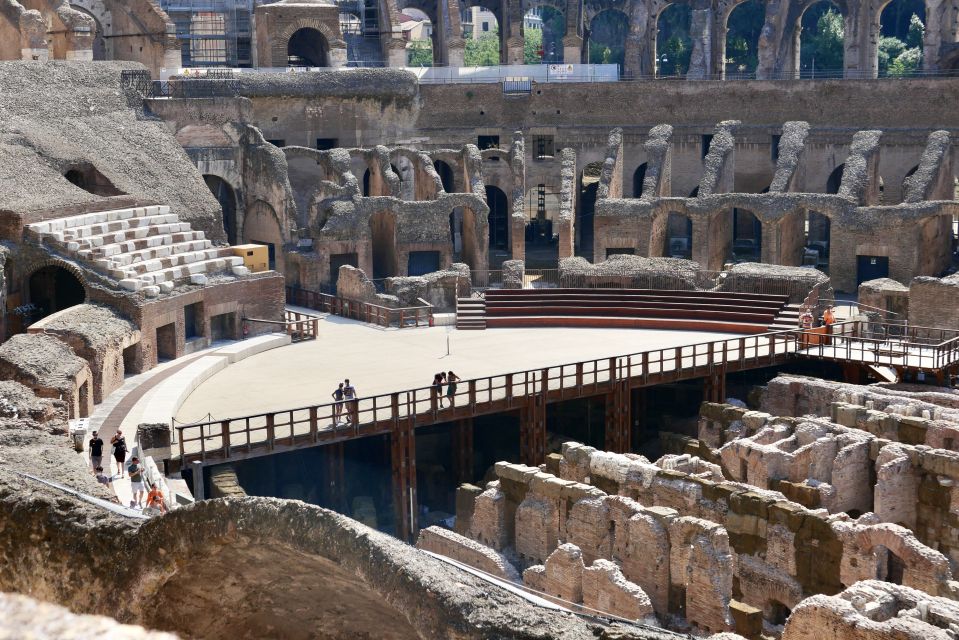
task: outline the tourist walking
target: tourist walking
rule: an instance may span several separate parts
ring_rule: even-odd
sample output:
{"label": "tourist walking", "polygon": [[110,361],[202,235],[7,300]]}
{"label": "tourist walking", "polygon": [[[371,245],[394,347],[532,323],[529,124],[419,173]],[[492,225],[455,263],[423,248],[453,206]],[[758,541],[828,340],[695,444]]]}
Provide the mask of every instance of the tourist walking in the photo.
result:
{"label": "tourist walking", "polygon": [[143,478],[143,467],[139,464],[139,460],[137,456],[133,456],[130,464],[127,469],[131,483],[131,491],[133,494],[133,499],[130,506],[137,508],[143,508],[141,503],[145,490]]}
{"label": "tourist walking", "polygon": [[340,382],[336,390],[331,394],[334,400],[333,413],[333,422],[334,426],[339,425],[343,410],[344,390],[344,383]]}
{"label": "tourist walking", "polygon": [[102,439],[98,436],[98,432],[94,431],[90,440],[89,445],[91,466],[95,474],[98,468],[102,470],[102,459],[104,443]]}
{"label": "tourist walking", "polygon": [[108,486],[112,485],[112,477],[108,476],[104,471],[103,466],[97,466],[95,469],[95,476],[98,483]]}
{"label": "tourist walking", "polygon": [[345,379],[344,382],[343,392],[348,414],[347,419],[347,425],[358,426],[358,406],[357,393],[355,387],[351,384],[349,379]]}
{"label": "tourist walking", "polygon": [[457,383],[460,379],[453,371],[449,371],[446,377],[447,387],[446,395],[450,402],[450,406],[451,408],[455,406],[455,396],[457,388]]}
{"label": "tourist walking", "polygon": [[127,444],[121,430],[119,428],[116,434],[111,438],[112,452],[115,460],[117,464],[117,468],[120,478],[124,477],[123,465],[128,451]]}

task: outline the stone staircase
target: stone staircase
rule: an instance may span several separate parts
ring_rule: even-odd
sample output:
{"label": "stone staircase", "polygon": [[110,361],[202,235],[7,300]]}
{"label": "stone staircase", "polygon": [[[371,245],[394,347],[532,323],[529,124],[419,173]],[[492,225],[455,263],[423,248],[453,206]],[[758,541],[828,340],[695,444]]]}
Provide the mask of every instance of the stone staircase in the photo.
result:
{"label": "stone staircase", "polygon": [[486,329],[486,305],[485,300],[478,298],[459,298],[457,302],[456,317],[456,328],[464,330],[481,330]]}
{"label": "stone staircase", "polygon": [[768,330],[771,331],[794,330],[799,328],[799,318],[801,305],[797,304],[785,304],[774,319],[773,323],[769,325]]}
{"label": "stone staircase", "polygon": [[193,230],[189,223],[181,222],[176,214],[171,214],[168,206],[154,205],[81,214],[26,225],[26,236],[118,282],[120,288],[130,291],[141,291],[149,297],[168,292],[180,284],[205,284],[209,276],[220,275],[244,276],[249,273],[241,257],[234,255],[230,247],[214,247],[201,231]]}

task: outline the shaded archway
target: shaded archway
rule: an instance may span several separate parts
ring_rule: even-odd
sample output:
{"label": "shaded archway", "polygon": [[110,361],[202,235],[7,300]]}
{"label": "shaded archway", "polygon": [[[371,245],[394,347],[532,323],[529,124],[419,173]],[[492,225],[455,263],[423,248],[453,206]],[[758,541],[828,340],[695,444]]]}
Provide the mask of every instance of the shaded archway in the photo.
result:
{"label": "shaded archway", "polygon": [[398,275],[398,258],[396,248],[396,239],[395,216],[391,211],[380,210],[373,214],[370,219],[373,269],[372,279],[380,279]]}
{"label": "shaded archway", "polygon": [[508,200],[506,194],[499,188],[488,184],[485,188],[487,204],[490,210],[488,215],[489,237],[489,251],[509,251],[509,221]]}
{"label": "shaded archway", "polygon": [[294,67],[328,67],[328,57],[329,45],[321,32],[312,28],[306,27],[300,29],[293,33],[288,42],[287,49],[287,66]]}
{"label": "shaded archway", "polygon": [[447,193],[452,193],[456,191],[453,170],[449,164],[442,160],[435,160],[433,163],[434,168],[439,176],[444,190]]}
{"label": "shaded archway", "polygon": [[622,70],[625,64],[625,48],[626,38],[629,31],[629,17],[623,12],[616,9],[605,9],[591,19],[585,33],[584,41],[586,62],[592,64],[618,64]]}
{"label": "shaded archway", "polygon": [[797,22],[797,44],[799,49],[797,59],[799,78],[834,77],[842,77],[844,68],[844,40],[845,34],[844,15],[836,4],[827,0],[823,0],[808,6]]}
{"label": "shaded archway", "polygon": [[643,194],[643,185],[648,164],[647,163],[643,163],[638,166],[633,175],[633,198],[640,198]]}
{"label": "shaded archway", "polygon": [[692,41],[689,34],[690,30],[692,10],[690,5],[685,3],[670,4],[657,17],[656,30],[655,68],[657,77],[682,77],[687,73],[692,49]]}
{"label": "shaded archway", "polygon": [[564,13],[555,7],[544,5],[529,8],[524,18],[524,63],[529,64],[542,64],[561,63],[563,59],[563,38],[565,34],[566,24]]}
{"label": "shaded archway", "polygon": [[834,169],[827,178],[825,194],[838,194],[841,186],[843,172],[844,170],[844,163],[834,168]]}
{"label": "shaded archway", "polygon": [[883,9],[878,18],[877,70],[879,76],[905,76],[915,73],[922,68],[923,40],[926,19],[925,4],[923,0],[891,0]]}
{"label": "shaded archway", "polygon": [[94,30],[92,45],[92,55],[94,61],[102,61],[107,60],[107,53],[106,40],[102,24],[98,18],[90,11],[83,7],[71,3],[70,8],[85,14],[93,20],[94,26]]}
{"label": "shaded archway", "polygon": [[29,302],[37,308],[30,320],[34,321],[64,309],[83,303],[86,298],[86,292],[83,284],[79,278],[69,270],[61,266],[55,265],[48,265],[38,269],[31,274],[28,282]]}
{"label": "shaded archway", "polygon": [[760,262],[762,253],[762,224],[756,215],[745,209],[733,208],[733,249],[734,261],[741,262]]}
{"label": "shaded archway", "polygon": [[671,212],[668,215],[663,255],[669,257],[690,259],[692,255],[692,245],[693,227],[692,220],[687,216],[679,213]]}
{"label": "shaded archway", "polygon": [[430,67],[439,62],[435,40],[435,29],[431,17],[421,10],[414,7],[407,7],[402,9],[401,19],[404,31],[404,36],[408,41],[406,46],[407,54],[407,64],[411,67]]}
{"label": "shaded archway", "polygon": [[580,184],[578,219],[576,223],[576,228],[579,241],[578,254],[590,260],[594,260],[594,219],[596,199],[598,194],[599,179],[603,164],[602,162],[593,162],[584,167]]}
{"label": "shaded archway", "polygon": [[727,18],[726,29],[725,56],[725,77],[732,79],[746,77],[753,77],[758,66],[758,60],[759,40],[765,19],[765,9],[761,0],[747,0],[734,8]]}
{"label": "shaded archway", "polygon": [[561,201],[559,185],[554,184],[540,183],[532,186],[526,194],[525,259],[528,268],[555,268],[559,258],[559,247],[558,242],[560,205]]}
{"label": "shaded archway", "polygon": [[234,190],[230,184],[218,176],[204,173],[203,178],[205,183],[219,203],[222,210],[223,225],[229,244],[234,245],[238,243],[237,228],[237,202]]}
{"label": "shaded archway", "polygon": [[464,65],[468,67],[473,66],[496,66],[505,60],[505,35],[502,30],[497,14],[479,5],[467,5],[465,9],[470,18],[464,26],[465,47],[464,52]]}

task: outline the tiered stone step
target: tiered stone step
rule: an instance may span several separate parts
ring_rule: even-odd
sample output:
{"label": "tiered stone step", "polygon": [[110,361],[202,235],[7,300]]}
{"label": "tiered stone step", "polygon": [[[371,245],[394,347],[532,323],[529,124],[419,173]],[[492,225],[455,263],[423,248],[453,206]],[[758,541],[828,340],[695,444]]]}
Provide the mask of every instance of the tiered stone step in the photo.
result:
{"label": "tiered stone step", "polygon": [[118,281],[122,288],[133,291],[144,289],[148,295],[169,291],[178,283],[204,284],[208,276],[226,272],[240,276],[248,274],[241,257],[235,256],[229,248],[214,248],[202,231],[194,231],[189,223],[181,222],[176,214],[171,214],[168,206],[148,206],[82,214],[27,225],[27,235],[89,264],[92,268]]}
{"label": "tiered stone step", "polygon": [[799,327],[800,304],[786,304],[776,316],[773,322],[768,328],[771,331],[794,330]]}
{"label": "tiered stone step", "polygon": [[483,299],[473,298],[459,298],[457,303],[456,324],[456,329],[467,330],[481,330],[486,329],[486,304]]}

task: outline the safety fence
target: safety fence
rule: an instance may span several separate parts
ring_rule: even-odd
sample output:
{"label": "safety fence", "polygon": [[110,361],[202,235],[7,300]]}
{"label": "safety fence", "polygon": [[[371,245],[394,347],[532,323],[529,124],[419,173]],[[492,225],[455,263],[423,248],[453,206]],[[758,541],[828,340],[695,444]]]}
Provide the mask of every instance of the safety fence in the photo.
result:
{"label": "safety fence", "polygon": [[287,303],[380,326],[401,328],[425,326],[433,326],[433,306],[421,299],[421,306],[394,308],[363,301],[349,299],[328,294],[295,287],[286,287]]}

